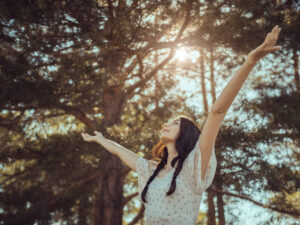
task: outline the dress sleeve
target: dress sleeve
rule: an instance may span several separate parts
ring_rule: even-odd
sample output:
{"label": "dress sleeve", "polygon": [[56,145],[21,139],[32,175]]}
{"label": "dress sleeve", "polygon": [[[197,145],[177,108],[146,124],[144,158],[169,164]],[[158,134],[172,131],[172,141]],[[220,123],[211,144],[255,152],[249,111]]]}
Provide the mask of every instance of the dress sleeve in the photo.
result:
{"label": "dress sleeve", "polygon": [[186,161],[187,167],[186,165],[187,176],[192,180],[192,184],[193,192],[197,194],[201,194],[202,193],[212,184],[216,170],[217,164],[217,162],[215,154],[215,148],[213,145],[212,153],[207,166],[205,173],[204,179],[202,182],[201,175],[201,156],[200,147],[199,142],[200,144],[200,138],[199,138],[194,148],[189,154],[186,158],[187,162]]}
{"label": "dress sleeve", "polygon": [[145,158],[141,157],[137,159],[136,164],[136,171],[138,175],[138,182],[139,200],[143,203],[144,203],[141,198],[141,194],[148,180],[149,176],[148,162]]}

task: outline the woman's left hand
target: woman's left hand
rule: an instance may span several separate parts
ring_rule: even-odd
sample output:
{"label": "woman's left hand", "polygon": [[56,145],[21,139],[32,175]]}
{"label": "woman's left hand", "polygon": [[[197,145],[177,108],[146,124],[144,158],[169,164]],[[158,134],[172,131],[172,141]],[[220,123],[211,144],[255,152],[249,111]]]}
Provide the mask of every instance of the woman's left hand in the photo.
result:
{"label": "woman's left hand", "polygon": [[255,49],[250,52],[248,56],[252,59],[256,61],[262,58],[266,55],[276,50],[282,49],[281,48],[281,46],[274,46],[276,43],[278,38],[279,32],[280,34],[281,28],[277,25],[272,29],[271,33],[268,33],[263,43]]}

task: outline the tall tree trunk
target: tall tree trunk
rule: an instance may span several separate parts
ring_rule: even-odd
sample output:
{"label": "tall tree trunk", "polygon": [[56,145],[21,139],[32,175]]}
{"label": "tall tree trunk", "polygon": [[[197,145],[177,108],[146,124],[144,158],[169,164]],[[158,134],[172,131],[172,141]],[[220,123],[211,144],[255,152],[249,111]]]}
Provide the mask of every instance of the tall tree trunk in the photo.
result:
{"label": "tall tree trunk", "polygon": [[293,48],[293,61],[294,73],[295,81],[296,89],[300,89],[299,75],[298,60],[297,48]]}
{"label": "tall tree trunk", "polygon": [[78,224],[85,225],[87,225],[87,215],[88,215],[87,211],[87,207],[86,200],[81,197],[80,198],[78,214]]}
{"label": "tall tree trunk", "polygon": [[215,208],[214,202],[213,197],[214,199],[214,194],[212,192],[208,192],[208,204],[207,221],[207,225],[216,225]]}
{"label": "tall tree trunk", "polygon": [[201,85],[203,100],[204,109],[205,113],[208,113],[208,107],[206,91],[205,78],[204,62],[205,56],[202,48],[200,51],[200,65],[201,81]]}
{"label": "tall tree trunk", "polygon": [[210,48],[210,78],[211,88],[211,92],[213,100],[214,103],[216,99],[215,87],[214,74],[214,57],[213,48]]}
{"label": "tall tree trunk", "polygon": [[[215,209],[215,205],[213,199],[215,195],[214,193],[209,193],[208,191],[208,218],[207,225],[215,225],[216,223]],[[215,89],[214,74],[214,66],[213,62],[214,62],[213,54],[213,50],[214,49],[210,48],[210,75],[211,91],[213,102],[214,103],[216,99]]]}
{"label": "tall tree trunk", "polygon": [[[225,221],[224,208],[223,194],[221,193],[217,193],[217,203],[218,217],[218,221],[219,221],[218,225],[225,225]],[[222,190],[222,177],[221,177],[218,169],[217,168],[216,175],[215,184],[217,189],[220,190]]]}
{"label": "tall tree trunk", "polygon": [[[120,160],[113,156],[109,160],[109,162],[106,162],[107,167],[105,168],[109,171],[103,173],[97,181],[97,186],[95,190],[94,214],[93,216],[95,221],[91,224],[98,225],[122,225],[123,207],[122,201],[123,199],[123,188],[124,176],[120,176],[120,170],[119,172],[120,164]],[[115,164],[119,162],[119,166]]]}

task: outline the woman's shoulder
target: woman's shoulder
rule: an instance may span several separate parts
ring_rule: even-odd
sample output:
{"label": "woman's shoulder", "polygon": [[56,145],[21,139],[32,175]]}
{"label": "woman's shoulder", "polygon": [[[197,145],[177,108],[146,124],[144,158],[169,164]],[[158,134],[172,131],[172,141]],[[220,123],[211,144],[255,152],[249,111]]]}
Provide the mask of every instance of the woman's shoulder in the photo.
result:
{"label": "woman's shoulder", "polygon": [[155,170],[157,167],[159,163],[155,161],[151,160],[147,160],[148,162],[148,167],[149,171]]}

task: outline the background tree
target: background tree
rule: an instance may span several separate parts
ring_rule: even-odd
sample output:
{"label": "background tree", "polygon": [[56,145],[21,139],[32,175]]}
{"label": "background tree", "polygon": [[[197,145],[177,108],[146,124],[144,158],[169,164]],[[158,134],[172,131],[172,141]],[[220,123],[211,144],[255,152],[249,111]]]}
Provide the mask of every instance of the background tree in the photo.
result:
{"label": "background tree", "polygon": [[[133,218],[129,224],[143,223],[144,206],[138,207],[135,200],[137,179],[119,159],[108,153],[98,145],[83,143],[78,133],[99,130],[108,138],[148,158],[152,158],[150,150],[157,141],[157,133],[163,122],[175,112],[188,112],[202,122],[217,95],[232,76],[233,71],[243,62],[245,54],[261,43],[269,29],[278,23],[285,33],[278,42],[284,48],[272,57],[260,61],[234,104],[229,113],[216,142],[216,151],[219,164],[214,183],[208,191],[208,215],[199,214],[199,223],[238,224],[238,217],[228,210],[238,198],[269,210],[274,225],[279,221],[290,221],[299,216],[299,207],[296,201],[299,195],[299,148],[297,124],[298,107],[294,105],[300,97],[293,89],[299,83],[298,60],[299,45],[297,25],[299,14],[295,2],[227,1],[202,2],[198,1],[138,1],[24,1],[2,1],[0,9],[1,40],[0,45],[0,110],[1,172],[1,222],[9,224],[51,224],[55,221],[65,221],[69,224],[115,224],[128,223],[124,218],[129,217]],[[189,52],[200,52],[195,61],[177,62],[173,57],[178,46],[185,46]],[[190,80],[190,84],[197,84],[191,95],[176,89],[179,76]],[[288,158],[269,151],[284,146],[296,157]],[[187,102],[200,96],[201,101],[197,100],[200,110],[194,111],[187,106]],[[264,158],[269,155],[288,160],[274,165]],[[257,200],[252,197],[260,191],[270,198]],[[257,94],[252,102],[246,94],[255,89]],[[282,86],[286,92],[277,92]],[[269,82],[276,77],[276,83]]]}

